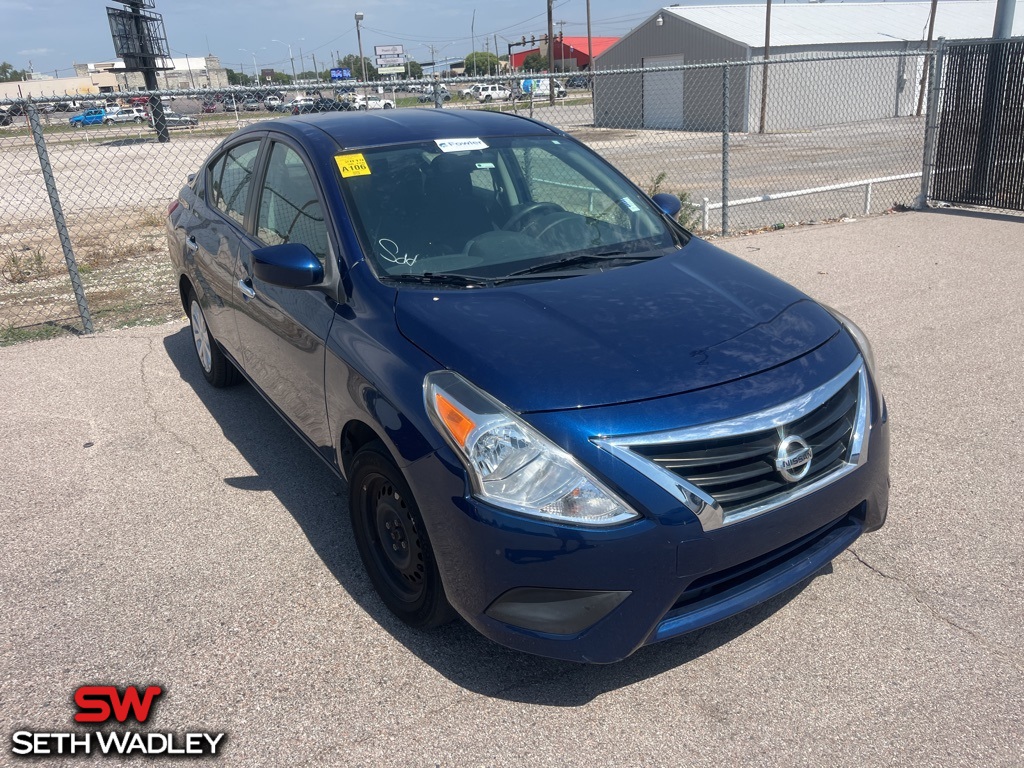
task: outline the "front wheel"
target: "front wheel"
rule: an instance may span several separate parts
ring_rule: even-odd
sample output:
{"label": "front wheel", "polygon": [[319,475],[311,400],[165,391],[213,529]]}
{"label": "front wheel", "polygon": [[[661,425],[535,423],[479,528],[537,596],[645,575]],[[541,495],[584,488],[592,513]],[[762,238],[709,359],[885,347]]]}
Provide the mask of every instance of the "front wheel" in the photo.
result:
{"label": "front wheel", "polygon": [[439,626],[453,620],[455,613],[447,601],[429,540],[416,502],[406,481],[381,444],[375,443],[361,449],[353,459],[349,482],[349,501],[353,530],[360,555],[373,586],[389,610],[409,626],[422,629]]}
{"label": "front wheel", "polygon": [[112,119],[106,119],[105,121],[104,119],[104,124],[109,126],[114,124],[114,120]]}
{"label": "front wheel", "polygon": [[137,117],[133,119],[136,124],[141,124],[143,123],[143,119],[140,117]]}

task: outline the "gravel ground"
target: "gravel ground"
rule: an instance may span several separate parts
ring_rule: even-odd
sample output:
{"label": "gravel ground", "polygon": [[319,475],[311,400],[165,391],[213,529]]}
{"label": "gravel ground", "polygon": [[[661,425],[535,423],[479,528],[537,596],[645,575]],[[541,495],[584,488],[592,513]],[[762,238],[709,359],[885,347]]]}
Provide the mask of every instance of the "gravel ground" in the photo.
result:
{"label": "gravel ground", "polygon": [[[184,322],[0,348],[7,416],[0,424],[0,452],[5,460],[0,522],[4,569],[0,590],[0,732],[72,730],[72,691],[86,683],[161,684],[165,690],[147,726],[157,730],[227,732],[222,765],[463,766],[725,765],[868,766],[1020,766],[1024,677],[1016,640],[1024,620],[1024,565],[1021,560],[1023,370],[1021,217],[936,210],[724,240],[727,247],[854,317],[873,340],[892,421],[892,501],[887,526],[860,541],[810,582],[760,607],[695,634],[645,649],[613,667],[587,667],[542,660],[502,649],[458,623],[430,633],[412,632],[392,619],[376,599],[360,566],[346,518],[344,488],[249,387],[213,392],[198,373]],[[7,744],[0,763],[17,764]]]}

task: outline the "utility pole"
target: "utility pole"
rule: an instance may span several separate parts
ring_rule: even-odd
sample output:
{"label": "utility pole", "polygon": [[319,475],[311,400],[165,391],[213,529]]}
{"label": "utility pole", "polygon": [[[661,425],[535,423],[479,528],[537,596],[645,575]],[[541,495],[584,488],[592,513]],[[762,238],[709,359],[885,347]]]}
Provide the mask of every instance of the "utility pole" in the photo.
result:
{"label": "utility pole", "polygon": [[477,77],[477,63],[475,39],[475,7],[472,14],[471,27],[472,44],[473,52],[473,76]]}
{"label": "utility pole", "polygon": [[549,105],[554,107],[555,101],[554,68],[554,46],[553,23],[553,0],[547,0],[547,31],[549,87]]}

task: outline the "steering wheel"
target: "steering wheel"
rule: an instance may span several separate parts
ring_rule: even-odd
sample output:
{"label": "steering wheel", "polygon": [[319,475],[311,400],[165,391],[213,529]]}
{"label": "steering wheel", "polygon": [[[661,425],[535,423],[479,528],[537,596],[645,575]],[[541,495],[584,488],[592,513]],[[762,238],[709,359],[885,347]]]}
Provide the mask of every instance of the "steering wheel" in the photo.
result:
{"label": "steering wheel", "polygon": [[530,233],[538,240],[543,240],[544,236],[551,230],[568,222],[579,222],[578,226],[584,228],[581,230],[584,234],[586,230],[586,226],[582,221],[582,217],[575,213],[567,211],[561,211],[560,214],[552,214],[550,218],[544,226],[537,231]]}
{"label": "steering wheel", "polygon": [[553,212],[563,212],[564,210],[559,205],[549,202],[535,202],[527,204],[509,218],[501,229],[507,230],[512,228],[526,217],[536,213],[537,211],[549,209]]}

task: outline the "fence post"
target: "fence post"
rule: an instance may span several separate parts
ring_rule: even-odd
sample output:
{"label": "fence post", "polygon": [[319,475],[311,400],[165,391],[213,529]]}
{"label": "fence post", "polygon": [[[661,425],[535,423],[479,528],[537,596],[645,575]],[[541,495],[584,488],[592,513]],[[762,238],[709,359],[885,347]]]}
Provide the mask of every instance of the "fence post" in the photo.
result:
{"label": "fence post", "polygon": [[726,64],[723,69],[722,143],[722,196],[721,233],[723,237],[728,235],[729,223],[729,151],[730,135],[729,108],[730,104],[729,85],[729,75],[730,67]]}
{"label": "fence post", "polygon": [[945,37],[940,37],[938,41],[938,48],[929,65],[930,88],[926,121],[920,193],[916,201],[915,208],[920,209],[926,209],[930,186],[931,176],[934,163],[934,151],[937,138],[937,128],[942,76],[942,68],[945,51]]}
{"label": "fence post", "polygon": [[93,324],[81,282],[71,240],[67,228],[49,158],[35,105],[30,98],[27,105],[28,117],[53,215],[76,300],[85,333],[90,334],[94,332]]}

